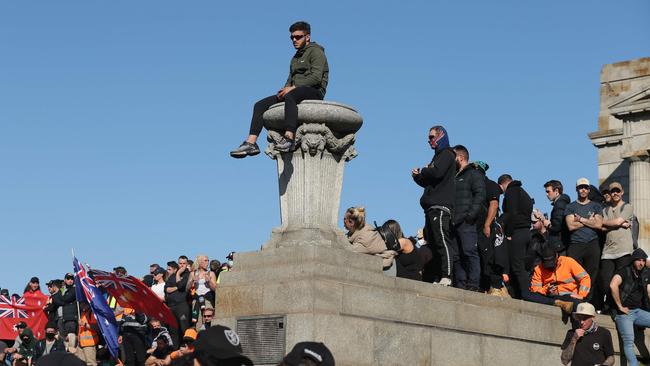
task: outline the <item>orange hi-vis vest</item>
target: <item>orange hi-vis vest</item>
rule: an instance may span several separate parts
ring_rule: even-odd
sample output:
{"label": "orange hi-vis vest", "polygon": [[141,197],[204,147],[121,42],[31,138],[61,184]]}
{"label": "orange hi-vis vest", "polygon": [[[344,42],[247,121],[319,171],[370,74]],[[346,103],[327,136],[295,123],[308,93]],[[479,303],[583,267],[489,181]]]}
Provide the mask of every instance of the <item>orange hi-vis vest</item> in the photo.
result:
{"label": "orange hi-vis vest", "polygon": [[97,328],[97,323],[95,318],[90,311],[85,311],[81,316],[79,324],[79,343],[80,347],[87,347],[96,346],[99,342],[99,338]]}
{"label": "orange hi-vis vest", "polygon": [[[530,291],[546,295],[565,295],[576,294],[585,299],[590,291],[591,283],[591,278],[581,265],[572,258],[564,256],[559,256],[555,270],[543,268],[542,262],[535,267],[531,282]],[[549,293],[549,287],[553,285],[557,286],[557,293]]]}

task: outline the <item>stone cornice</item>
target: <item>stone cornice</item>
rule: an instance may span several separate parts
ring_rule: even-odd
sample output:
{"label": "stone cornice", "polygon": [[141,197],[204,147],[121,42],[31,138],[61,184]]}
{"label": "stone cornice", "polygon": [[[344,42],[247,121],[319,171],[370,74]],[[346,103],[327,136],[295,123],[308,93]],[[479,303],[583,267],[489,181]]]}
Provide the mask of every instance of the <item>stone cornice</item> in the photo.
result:
{"label": "stone cornice", "polygon": [[650,111],[650,86],[645,86],[645,87],[631,94],[628,94],[609,105],[608,108],[611,114],[620,119],[624,116]]}
{"label": "stone cornice", "polygon": [[619,128],[615,129],[612,129],[592,132],[587,135],[591,139],[593,146],[600,147],[608,145],[613,145],[620,144],[622,140],[623,136],[623,128]]}

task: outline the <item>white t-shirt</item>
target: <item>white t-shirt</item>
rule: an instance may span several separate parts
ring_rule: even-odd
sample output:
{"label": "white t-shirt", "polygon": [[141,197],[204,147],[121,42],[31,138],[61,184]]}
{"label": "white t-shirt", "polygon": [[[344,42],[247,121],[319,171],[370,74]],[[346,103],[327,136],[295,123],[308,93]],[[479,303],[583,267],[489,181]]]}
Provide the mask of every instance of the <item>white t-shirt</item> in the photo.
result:
{"label": "white t-shirt", "polygon": [[165,282],[163,282],[159,283],[153,284],[151,288],[156,295],[162,300],[166,299],[165,298]]}

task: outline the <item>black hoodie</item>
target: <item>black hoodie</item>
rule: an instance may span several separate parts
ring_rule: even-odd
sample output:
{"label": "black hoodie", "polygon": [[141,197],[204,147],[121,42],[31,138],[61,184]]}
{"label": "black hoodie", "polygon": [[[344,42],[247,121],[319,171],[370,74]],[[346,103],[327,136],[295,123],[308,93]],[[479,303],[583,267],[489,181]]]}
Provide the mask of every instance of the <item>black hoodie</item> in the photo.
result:
{"label": "black hoodie", "polygon": [[570,242],[570,234],[565,219],[565,210],[571,201],[569,196],[565,194],[561,194],[552,204],[553,208],[551,212],[549,232],[549,241],[556,246],[564,245],[566,247]]}
{"label": "black hoodie", "polygon": [[414,176],[413,178],[416,183],[425,189],[420,201],[421,207],[426,210],[435,205],[444,206],[453,211],[455,192],[455,178],[456,170],[455,153],[452,148],[445,148],[436,152],[430,164],[420,170],[420,174]]}
{"label": "black hoodie", "polygon": [[522,183],[516,180],[511,182],[510,182],[505,192],[503,202],[503,213],[502,218],[504,225],[504,232],[506,236],[511,236],[516,229],[530,229],[531,225],[531,216],[533,208],[533,204],[532,200],[525,190],[522,187]]}

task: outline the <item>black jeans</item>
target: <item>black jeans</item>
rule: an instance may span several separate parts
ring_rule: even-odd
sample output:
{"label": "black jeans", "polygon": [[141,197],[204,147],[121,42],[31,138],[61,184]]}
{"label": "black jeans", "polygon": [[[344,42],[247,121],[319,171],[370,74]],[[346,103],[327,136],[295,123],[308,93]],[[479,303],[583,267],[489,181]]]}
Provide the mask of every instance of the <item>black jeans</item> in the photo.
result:
{"label": "black jeans", "polygon": [[515,229],[511,236],[511,240],[507,240],[509,254],[510,268],[509,276],[515,296],[512,297],[521,299],[526,297],[529,292],[530,278],[525,267],[525,258],[527,249],[531,239],[531,233],[529,229]]}
{"label": "black jeans", "polygon": [[[597,286],[595,290],[593,299],[594,305],[599,311],[608,308],[617,308],[611,297],[609,284],[615,273],[622,268],[631,263],[631,259],[630,255],[626,255],[619,258],[613,259],[602,259],[600,262],[600,268],[598,272],[598,280],[595,284]],[[607,299],[605,302],[605,296]]]}
{"label": "black jeans", "polygon": [[174,348],[177,349],[183,336],[185,332],[190,326],[190,305],[186,302],[176,304],[168,306],[174,315],[176,319],[178,324],[178,328],[170,327],[169,331],[171,336],[174,343]]}
{"label": "black jeans", "polygon": [[[315,100],[322,100],[323,96],[319,90],[311,87],[304,86],[302,87],[297,87],[285,95],[284,101],[285,131],[295,132],[297,127],[298,109],[296,105],[306,99]],[[263,127],[263,114],[274,104],[281,102],[275,95],[259,100],[254,106],[249,135],[259,136]]]}
{"label": "black jeans", "polygon": [[[567,249],[567,256],[568,256],[574,259],[586,270],[590,277],[592,283],[596,283],[597,279],[600,260],[600,248],[598,239],[594,239],[588,243],[571,243]],[[589,301],[592,297],[594,293],[594,287],[593,284],[589,294],[585,300]]]}
{"label": "black jeans", "polygon": [[425,267],[423,271],[423,280],[427,282],[433,282],[445,278],[451,278],[452,272],[452,266],[455,256],[454,248],[451,244],[452,237],[451,228],[451,215],[449,210],[440,208],[431,208],[425,212],[425,220],[424,237],[431,249],[433,254],[433,258]]}
{"label": "black jeans", "polygon": [[478,239],[478,235],[476,225],[463,222],[454,226],[455,249],[458,253],[454,262],[454,273],[456,286],[460,288],[474,288],[478,289],[481,275],[481,269],[477,243]]}
{"label": "black jeans", "polygon": [[496,251],[494,245],[495,236],[494,231],[494,225],[492,225],[490,237],[486,237],[481,227],[477,229],[479,256],[480,254],[482,275],[481,282],[481,288],[486,290],[490,288],[501,288],[503,284],[503,278],[502,276],[504,268],[499,264],[495,257]]}

